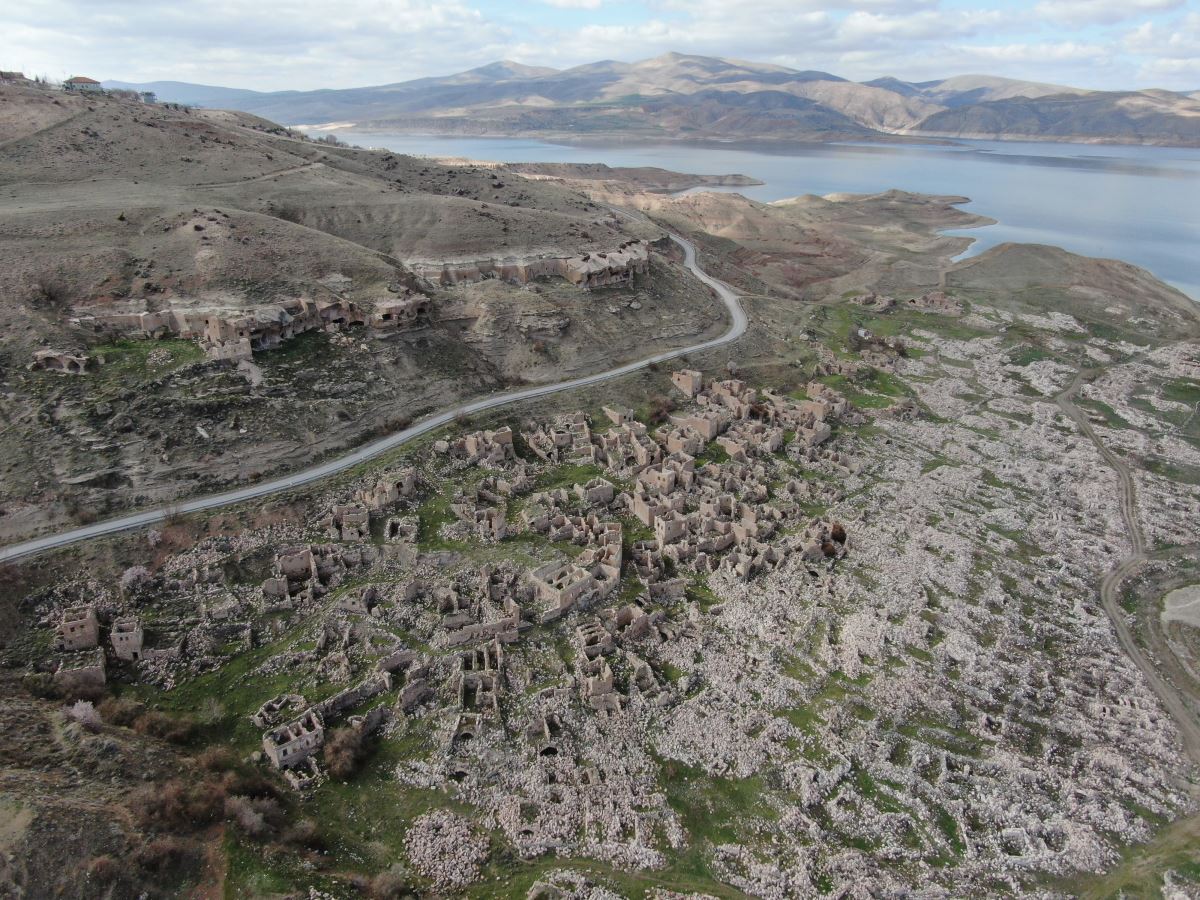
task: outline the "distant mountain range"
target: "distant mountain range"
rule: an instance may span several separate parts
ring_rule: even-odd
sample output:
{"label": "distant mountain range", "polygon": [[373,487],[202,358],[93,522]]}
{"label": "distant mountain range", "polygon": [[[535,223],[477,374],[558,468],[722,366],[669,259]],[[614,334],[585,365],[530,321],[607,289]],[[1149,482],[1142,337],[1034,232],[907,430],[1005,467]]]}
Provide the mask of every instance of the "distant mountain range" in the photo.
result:
{"label": "distant mountain range", "polygon": [[458,74],[379,86],[331,90],[263,92],[167,81],[136,84],[108,81],[105,87],[153,90],[164,101],[250,112],[286,125],[352,125],[358,131],[549,137],[609,137],[679,140],[777,140],[782,141],[893,140],[905,135],[974,138],[1200,146],[1200,94],[1160,90],[1098,91],[972,74],[917,84],[887,77],[859,84],[824,72],[707,57],[670,53],[636,63],[604,61],[562,70],[499,62]]}

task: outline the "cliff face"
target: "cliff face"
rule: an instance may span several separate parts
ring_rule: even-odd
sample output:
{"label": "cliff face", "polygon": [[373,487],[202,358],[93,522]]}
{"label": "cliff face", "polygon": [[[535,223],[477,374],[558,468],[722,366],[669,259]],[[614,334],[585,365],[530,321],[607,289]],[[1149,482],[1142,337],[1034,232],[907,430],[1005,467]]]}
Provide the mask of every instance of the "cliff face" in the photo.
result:
{"label": "cliff face", "polygon": [[540,278],[560,277],[582,288],[587,289],[630,284],[636,275],[648,273],[649,267],[647,244],[634,240],[614,250],[587,253],[571,256],[510,257],[455,261],[439,263],[410,261],[409,266],[417,275],[442,286],[496,279],[511,283],[525,284]]}

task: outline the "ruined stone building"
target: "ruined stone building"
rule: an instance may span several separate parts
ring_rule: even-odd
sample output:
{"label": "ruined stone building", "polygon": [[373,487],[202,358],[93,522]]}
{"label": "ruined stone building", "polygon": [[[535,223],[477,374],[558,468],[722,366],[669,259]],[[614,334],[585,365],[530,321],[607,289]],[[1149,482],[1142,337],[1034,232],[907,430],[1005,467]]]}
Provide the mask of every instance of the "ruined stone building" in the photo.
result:
{"label": "ruined stone building", "polygon": [[34,352],[30,368],[69,374],[84,374],[92,363],[92,359],[87,353],[50,349],[42,349]]}
{"label": "ruined stone building", "polygon": [[380,477],[374,488],[366,488],[356,491],[355,500],[364,506],[371,512],[380,512],[395,505],[403,498],[411,497],[416,489],[416,471],[412,468],[408,468]]}
{"label": "ruined stone building", "polygon": [[263,749],[268,758],[275,767],[281,769],[297,766],[320,751],[324,743],[324,722],[320,714],[313,710],[309,710],[297,719],[264,734],[262,742]]}
{"label": "ruined stone building", "polygon": [[62,620],[57,629],[54,648],[60,651],[77,651],[97,647],[99,642],[99,624],[94,607],[89,605],[72,607],[64,611]]}
{"label": "ruined stone building", "polygon": [[198,341],[210,359],[234,361],[251,358],[253,353],[277,348],[287,340],[305,332],[322,329],[333,330],[356,324],[381,329],[418,326],[427,322],[431,306],[428,297],[410,292],[405,297],[380,301],[372,312],[367,312],[351,301],[340,298],[318,300],[305,297],[290,298],[273,304],[250,307],[210,307],[181,305],[154,312],[130,308],[123,311],[93,312],[78,316],[72,321],[100,332],[152,338],[173,337]]}
{"label": "ruined stone building", "polygon": [[440,440],[433,444],[435,452],[448,453],[474,464],[486,467],[497,467],[516,460],[513,431],[507,425],[495,430],[483,430],[471,433],[450,441]]}
{"label": "ruined stone building", "polygon": [[141,658],[144,638],[144,631],[138,620],[134,618],[127,618],[114,621],[110,631],[110,639],[115,655],[120,659],[131,661],[137,661]]}
{"label": "ruined stone building", "polygon": [[331,540],[352,541],[361,541],[368,540],[370,536],[370,517],[367,509],[356,504],[336,505],[323,523],[327,535]]}

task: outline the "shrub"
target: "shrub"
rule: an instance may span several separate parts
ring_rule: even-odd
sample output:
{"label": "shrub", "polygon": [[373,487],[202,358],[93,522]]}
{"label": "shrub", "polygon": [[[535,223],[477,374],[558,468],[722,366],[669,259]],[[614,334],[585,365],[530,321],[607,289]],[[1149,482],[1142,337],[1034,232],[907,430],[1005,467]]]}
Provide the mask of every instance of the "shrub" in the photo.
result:
{"label": "shrub", "polygon": [[267,797],[279,800],[282,796],[277,785],[262,774],[254,771],[247,772],[229,771],[222,776],[222,783],[227,793],[255,797]]}
{"label": "shrub", "polygon": [[316,823],[309,819],[304,819],[287,829],[282,836],[282,841],[287,844],[313,850],[323,850],[326,846]]}
{"label": "shrub", "polygon": [[22,684],[26,691],[32,695],[44,699],[61,699],[61,694],[54,682],[52,674],[45,672],[31,672],[23,676]]}
{"label": "shrub", "polygon": [[132,726],[135,731],[162,739],[172,743],[181,744],[187,743],[193,736],[195,728],[194,722],[190,719],[185,717],[173,717],[159,711],[151,710],[143,713],[135,719]]}
{"label": "shrub", "polygon": [[675,401],[672,397],[663,395],[655,397],[651,402],[648,413],[648,417],[650,424],[656,425],[665,422],[676,407]]}
{"label": "shrub", "polygon": [[74,673],[61,673],[54,678],[55,687],[58,695],[63,699],[69,701],[85,700],[90,701],[99,701],[104,695],[105,689],[103,685],[97,684],[90,679],[78,676]]}
{"label": "shrub", "polygon": [[71,519],[78,524],[83,525],[91,524],[99,518],[99,514],[94,505],[90,504],[86,498],[71,493],[63,499],[64,510]]}
{"label": "shrub", "polygon": [[128,598],[142,586],[151,577],[149,572],[144,566],[133,566],[124,571],[119,582],[120,592],[123,598]]}
{"label": "shrub", "polygon": [[213,724],[222,720],[226,714],[226,710],[223,704],[215,697],[208,697],[202,702],[200,715],[201,721],[209,725]]}
{"label": "shrub", "polygon": [[295,224],[301,224],[305,213],[301,207],[293,204],[278,204],[274,209],[269,211],[277,218]]}
{"label": "shrub", "polygon": [[128,698],[107,697],[99,705],[98,710],[103,719],[110,724],[128,727],[144,712],[144,707],[138,702]]}
{"label": "shrub", "polygon": [[41,275],[35,279],[28,296],[28,302],[36,308],[43,309],[60,310],[66,308],[70,302],[70,292],[66,284],[60,277],[52,275]]}
{"label": "shrub", "polygon": [[403,871],[395,867],[377,874],[370,880],[367,890],[372,900],[395,900],[412,894]]}
{"label": "shrub", "polygon": [[180,837],[166,836],[151,841],[139,848],[135,855],[136,862],[143,870],[159,873],[173,872],[192,861],[195,851],[194,846]]}
{"label": "shrub", "polygon": [[83,700],[78,700],[67,709],[67,716],[90,732],[98,732],[103,724],[102,718],[91,701]]}
{"label": "shrub", "polygon": [[222,747],[210,747],[200,753],[197,758],[198,765],[205,770],[213,772],[224,772],[234,770],[237,765],[237,758],[229,749]]}
{"label": "shrub", "polygon": [[134,807],[145,824],[153,824],[179,829],[190,829],[203,827],[213,823],[223,815],[228,794],[223,782],[211,779],[191,784],[177,777],[157,785],[148,785],[136,795]]}
{"label": "shrub", "polygon": [[100,855],[92,858],[85,863],[83,868],[87,879],[95,884],[108,884],[116,880],[120,872],[120,867],[112,857],[105,855]]}
{"label": "shrub", "polygon": [[252,798],[241,796],[229,796],[224,803],[224,816],[234,822],[238,828],[250,837],[261,838],[272,832],[283,819],[283,811],[278,802],[271,798]]}
{"label": "shrub", "polygon": [[365,743],[363,734],[356,729],[349,727],[335,729],[326,740],[324,748],[324,758],[330,772],[334,777],[344,780],[352,774],[364,755]]}

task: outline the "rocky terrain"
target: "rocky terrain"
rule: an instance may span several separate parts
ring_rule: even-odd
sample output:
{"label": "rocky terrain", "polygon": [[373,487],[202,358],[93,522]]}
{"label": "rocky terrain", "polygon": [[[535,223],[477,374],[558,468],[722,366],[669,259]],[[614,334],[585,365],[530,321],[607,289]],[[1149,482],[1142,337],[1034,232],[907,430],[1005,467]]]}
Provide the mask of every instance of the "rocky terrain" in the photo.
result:
{"label": "rocky terrain", "polygon": [[900,139],[896,135],[1200,146],[1200,106],[1192,94],[1159,90],[1097,91],[983,75],[968,75],[916,83],[886,77],[859,84],[826,72],[793,70],[782,66],[674,53],[632,63],[602,61],[561,71],[502,62],[458,74],[397,84],[337,90],[262,92],[171,82],[132,85],[108,81],[112,86],[156,91],[161,98],[185,103],[243,110],[289,124],[354,126],[354,130],[469,135],[519,135],[571,140],[581,137],[656,140],[855,141]]}
{"label": "rocky terrain", "polygon": [[[168,894],[189,883],[234,895],[627,897],[848,895],[857,892],[943,896],[1188,896],[1196,890],[1197,636],[1178,592],[1195,586],[1194,524],[1200,511],[1200,318],[1187,300],[1133,267],[1038,247],[1004,246],[962,263],[924,229],[959,217],[953,199],[894,194],[759,205],[734,197],[628,195],[652,218],[692,234],[729,278],[762,286],[745,297],[753,327],[732,349],[697,354],[682,372],[654,371],[450,427],[369,467],[288,497],[71,549],[10,570],[5,657],[19,702],[36,705],[58,742],[155,741],[180,768],[169,804],[118,791],[99,798],[89,769],[59,787],[58,804],[104,803],[129,862],[113,869],[100,860],[120,851],[57,814],[37,789],[30,755],[4,760],[18,813],[6,836],[9,885],[103,885],[114,896]],[[779,260],[821,226],[832,246],[857,249],[856,276],[782,278]],[[93,640],[85,609],[107,662],[97,685],[95,649],[53,650],[57,643]],[[52,821],[58,836],[39,857],[29,849]],[[176,855],[169,878],[154,860],[165,845]],[[911,223],[868,232],[865,221]]]}
{"label": "rocky terrain", "polygon": [[[954,262],[965,241],[938,231],[982,223],[950,198],[893,192],[756,203],[734,194],[667,195],[679,174],[436,163],[306,141],[255,118],[31,93],[0,93],[37,114],[2,116],[5,269],[5,527],[20,533],[73,489],[95,515],[100,497],[137,504],[159,483],[163,497],[314,458],[388,416],[516,381],[552,381],[722,332],[724,308],[677,262],[667,230],[692,240],[704,268],[739,289],[751,325],[737,341],[601,383],[464,417],[368,463],[293,491],[38,555],[1,568],[0,894],[18,896],[697,898],[898,896],[1185,897],[1200,893],[1198,522],[1200,518],[1200,317],[1193,302],[1133,265],[1015,244]],[[135,303],[146,312],[210,310],[195,336],[97,333],[79,312],[110,315]],[[375,317],[420,296],[431,311],[401,325]],[[132,139],[143,128],[170,147],[191,140],[186,164]],[[214,184],[224,147],[248,169]],[[265,343],[235,361],[243,328]],[[296,297],[309,302],[296,317],[270,313]],[[571,274],[619,283],[582,289]],[[87,357],[81,374],[47,368]]]}
{"label": "rocky terrain", "polygon": [[[0,210],[0,302],[4,473],[0,499],[0,534],[4,539],[134,506],[160,503],[303,464],[462,397],[509,385],[581,374],[597,363],[635,358],[721,330],[723,309],[677,267],[658,227],[626,221],[558,181],[498,173],[492,167],[436,163],[307,140],[250,115],[143,105],[116,97],[79,97],[29,86],[0,86]],[[414,273],[412,262],[431,267],[466,259],[561,259],[566,263],[529,280],[503,270],[484,282],[447,286]],[[596,262],[638,240],[637,276],[590,292]],[[413,299],[425,312],[401,328],[388,314]],[[67,359],[78,360],[79,377],[52,371]],[[301,303],[313,312],[302,328],[294,321]],[[585,284],[567,280],[592,267]],[[673,172],[648,175],[670,185]]]}

